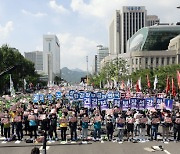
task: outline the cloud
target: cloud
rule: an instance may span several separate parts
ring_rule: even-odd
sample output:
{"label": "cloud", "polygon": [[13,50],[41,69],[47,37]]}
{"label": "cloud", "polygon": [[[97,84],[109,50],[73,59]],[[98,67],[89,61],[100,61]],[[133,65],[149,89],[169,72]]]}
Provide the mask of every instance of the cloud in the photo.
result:
{"label": "cloud", "polygon": [[68,13],[69,12],[65,7],[64,9],[63,5],[58,5],[55,0],[51,0],[49,3],[49,6],[58,13],[65,14],[63,13]]}
{"label": "cloud", "polygon": [[94,55],[96,54],[96,50],[97,42],[90,40],[89,39],[82,36],[73,36],[72,34],[68,33],[62,33],[64,34],[59,34],[57,35],[60,41],[61,51],[61,68],[65,66],[72,69],[73,68],[79,68],[83,70],[86,70],[86,56],[90,57],[89,58],[89,68],[91,68],[92,63]]}
{"label": "cloud", "polygon": [[43,17],[47,15],[46,13],[36,12],[38,13],[33,13],[23,9],[22,8],[21,12],[26,15],[29,15],[35,17]]}
{"label": "cloud", "polygon": [[0,25],[0,34],[1,38],[5,39],[5,37],[6,39],[13,30],[15,28],[13,26],[13,22],[12,21],[8,21],[4,27]]}
{"label": "cloud", "polygon": [[[159,16],[163,21],[168,19],[171,21],[165,21],[167,22],[171,22],[177,20],[178,16],[179,15],[175,16],[172,17],[172,11],[177,12],[176,6],[179,4],[179,0],[172,0],[174,1],[166,0],[141,0],[105,0],[89,0],[89,2],[87,4],[85,0],[71,0],[71,9],[75,12],[79,13],[82,16],[90,16],[97,17],[97,18],[105,20],[107,23],[107,19],[109,21],[115,11],[116,10],[120,10],[122,6],[146,6],[147,12],[149,14],[155,14]],[[171,20],[170,18],[171,16]]]}

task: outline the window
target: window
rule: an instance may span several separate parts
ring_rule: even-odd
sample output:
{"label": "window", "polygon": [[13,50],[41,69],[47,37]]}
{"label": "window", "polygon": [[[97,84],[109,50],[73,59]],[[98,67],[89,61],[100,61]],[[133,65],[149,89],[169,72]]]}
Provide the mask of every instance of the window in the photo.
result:
{"label": "window", "polygon": [[156,63],[158,66],[159,62],[159,58],[156,58]]}
{"label": "window", "polygon": [[167,57],[167,65],[169,65],[169,57]]}
{"label": "window", "polygon": [[49,53],[51,50],[51,43],[49,41],[49,47],[48,45],[49,49]]}
{"label": "window", "polygon": [[172,64],[175,64],[175,59],[177,58],[173,57],[172,58]]}
{"label": "window", "polygon": [[151,57],[151,64],[153,64],[153,57]]}
{"label": "window", "polygon": [[141,64],[141,58],[139,58],[139,64]]}
{"label": "window", "polygon": [[146,65],[148,62],[148,58],[146,58],[145,61]]}
{"label": "window", "polygon": [[164,58],[161,58],[161,65],[164,65]]}
{"label": "window", "polygon": [[132,64],[134,64],[134,59],[132,59]]}
{"label": "window", "polygon": [[138,63],[138,59],[136,57],[136,66]]}

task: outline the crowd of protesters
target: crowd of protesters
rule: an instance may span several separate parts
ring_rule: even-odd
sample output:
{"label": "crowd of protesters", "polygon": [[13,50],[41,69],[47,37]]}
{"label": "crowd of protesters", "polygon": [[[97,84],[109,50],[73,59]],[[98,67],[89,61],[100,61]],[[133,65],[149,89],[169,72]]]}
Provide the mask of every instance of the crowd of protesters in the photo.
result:
{"label": "crowd of protesters", "polygon": [[77,104],[73,104],[72,102],[61,99],[52,102],[42,103],[41,102],[35,103],[31,102],[25,103],[17,103],[9,109],[4,108],[0,114],[1,123],[1,137],[5,136],[5,141],[19,140],[20,141],[25,140],[29,134],[29,139],[33,140],[37,140],[42,131],[46,135],[49,142],[56,140],[60,140],[66,143],[68,140],[75,141],[81,140],[83,141],[87,141],[92,139],[94,141],[100,141],[105,140],[110,141],[114,141],[114,139],[121,143],[125,141],[133,141],[144,142],[148,140],[157,140],[158,133],[162,136],[162,140],[168,142],[172,139],[176,142],[180,141],[180,113],[178,109],[177,110],[169,111],[164,109],[160,110],[131,110],[130,107],[127,111],[123,111],[116,106],[112,107],[107,110],[101,110],[100,105],[93,109],[84,108]]}

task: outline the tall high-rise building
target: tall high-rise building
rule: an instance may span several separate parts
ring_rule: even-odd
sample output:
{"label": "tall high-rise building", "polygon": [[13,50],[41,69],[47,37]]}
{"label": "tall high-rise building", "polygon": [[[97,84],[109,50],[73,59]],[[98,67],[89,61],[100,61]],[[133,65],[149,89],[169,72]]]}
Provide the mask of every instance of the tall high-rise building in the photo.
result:
{"label": "tall high-rise building", "polygon": [[48,75],[48,80],[49,82],[53,82],[54,81],[54,77],[56,76],[60,77],[60,44],[58,39],[56,35],[44,35],[43,38],[43,72]]}
{"label": "tall high-rise building", "polygon": [[93,60],[92,71],[93,75],[97,75],[97,55],[95,55]]}
{"label": "tall high-rise building", "polygon": [[107,56],[109,56],[109,48],[105,47],[101,46],[103,45],[98,45],[97,48],[97,72],[101,71],[100,70],[100,65],[102,60]]}
{"label": "tall high-rise building", "polygon": [[121,54],[126,53],[126,44],[128,39],[136,32],[140,29],[146,26],[146,16],[147,12],[145,8],[145,6],[123,6],[121,10],[116,10],[115,14],[113,17],[109,27],[109,42],[110,54],[112,55],[117,54]]}
{"label": "tall high-rise building", "polygon": [[152,26],[160,23],[160,18],[159,20],[158,16],[154,15],[147,15],[146,22],[146,26]]}
{"label": "tall high-rise building", "polygon": [[25,58],[29,60],[34,63],[35,69],[38,73],[38,71],[43,71],[43,52],[41,51],[34,51],[32,52],[25,52]]}

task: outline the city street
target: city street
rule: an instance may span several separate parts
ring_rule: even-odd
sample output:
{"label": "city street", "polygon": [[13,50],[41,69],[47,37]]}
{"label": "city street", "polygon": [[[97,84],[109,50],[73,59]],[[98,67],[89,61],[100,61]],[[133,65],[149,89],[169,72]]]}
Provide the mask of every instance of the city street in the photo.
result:
{"label": "city street", "polygon": [[[157,151],[153,152],[155,154],[161,154],[165,153],[170,154],[179,154],[179,143],[170,142],[169,144],[165,144],[161,142],[160,142],[152,141],[154,142],[138,143],[133,143],[125,142],[122,144],[110,142],[106,142],[102,143],[98,142],[92,142],[92,144],[82,144],[66,145],[60,144],[60,142],[50,143],[52,144],[47,144],[47,154],[81,154],[79,153],[86,154],[116,154],[120,153],[127,154],[150,154],[151,152],[144,150],[144,148],[153,146],[158,145],[162,145],[166,151],[167,152],[161,151]],[[12,142],[4,144],[1,142],[0,150],[0,154],[12,154],[10,153],[17,154],[25,154],[25,153],[29,154],[34,146],[36,146],[42,149],[42,144],[30,144],[23,142],[19,144]]]}

